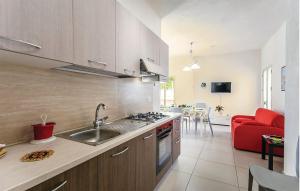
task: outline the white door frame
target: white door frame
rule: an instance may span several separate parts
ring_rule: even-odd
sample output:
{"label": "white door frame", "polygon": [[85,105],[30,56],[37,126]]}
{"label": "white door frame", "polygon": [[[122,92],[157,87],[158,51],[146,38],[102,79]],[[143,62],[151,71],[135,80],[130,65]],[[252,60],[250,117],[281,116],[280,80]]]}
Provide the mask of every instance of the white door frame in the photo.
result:
{"label": "white door frame", "polygon": [[273,67],[269,66],[264,69],[263,68],[262,75],[262,103],[263,107],[268,109],[272,109],[272,68]]}

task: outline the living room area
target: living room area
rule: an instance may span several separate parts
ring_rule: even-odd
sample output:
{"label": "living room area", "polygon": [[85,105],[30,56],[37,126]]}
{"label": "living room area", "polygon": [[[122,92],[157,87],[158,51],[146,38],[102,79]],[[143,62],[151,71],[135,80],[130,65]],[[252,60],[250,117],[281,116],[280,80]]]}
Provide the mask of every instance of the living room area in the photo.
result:
{"label": "living room area", "polygon": [[217,2],[213,3],[191,1],[181,4],[162,19],[162,30],[161,35],[170,46],[170,65],[169,72],[171,77],[165,82],[160,84],[161,98],[160,104],[162,111],[182,112],[182,128],[181,155],[156,190],[202,190],[206,191],[225,190],[250,190],[251,178],[255,179],[252,190],[298,190],[299,152],[299,52],[299,30],[298,1],[257,1],[233,4]]}

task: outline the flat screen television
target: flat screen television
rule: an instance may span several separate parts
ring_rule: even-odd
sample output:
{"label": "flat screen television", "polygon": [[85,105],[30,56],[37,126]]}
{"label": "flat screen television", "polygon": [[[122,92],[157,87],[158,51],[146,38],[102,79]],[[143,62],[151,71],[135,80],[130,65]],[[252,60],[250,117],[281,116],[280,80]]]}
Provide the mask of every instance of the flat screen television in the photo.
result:
{"label": "flat screen television", "polygon": [[212,82],[211,85],[211,92],[214,93],[231,93],[231,82]]}

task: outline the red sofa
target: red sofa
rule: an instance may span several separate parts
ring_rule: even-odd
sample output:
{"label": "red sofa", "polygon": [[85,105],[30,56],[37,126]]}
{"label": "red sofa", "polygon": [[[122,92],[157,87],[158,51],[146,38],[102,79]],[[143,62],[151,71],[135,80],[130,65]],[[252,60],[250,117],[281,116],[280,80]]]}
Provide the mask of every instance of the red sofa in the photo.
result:
{"label": "red sofa", "polygon": [[[255,116],[235,115],[237,116],[232,117],[231,121],[231,125],[232,141],[234,148],[242,150],[252,151],[257,152],[261,152],[261,136],[265,134],[272,135],[284,136],[284,116],[281,114],[267,109],[259,108],[256,112]],[[275,154],[280,155],[284,155],[282,149],[274,150]]]}

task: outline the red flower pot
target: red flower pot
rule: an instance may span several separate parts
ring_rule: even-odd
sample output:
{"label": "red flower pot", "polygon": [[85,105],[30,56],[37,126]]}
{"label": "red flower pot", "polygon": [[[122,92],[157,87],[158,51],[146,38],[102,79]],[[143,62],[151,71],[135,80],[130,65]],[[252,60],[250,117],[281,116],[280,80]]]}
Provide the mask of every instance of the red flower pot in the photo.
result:
{"label": "red flower pot", "polygon": [[39,140],[46,139],[52,137],[53,133],[53,129],[56,124],[57,123],[51,122],[47,123],[46,124],[46,125],[41,124],[31,125],[33,126],[34,134],[34,140]]}

